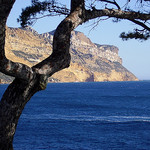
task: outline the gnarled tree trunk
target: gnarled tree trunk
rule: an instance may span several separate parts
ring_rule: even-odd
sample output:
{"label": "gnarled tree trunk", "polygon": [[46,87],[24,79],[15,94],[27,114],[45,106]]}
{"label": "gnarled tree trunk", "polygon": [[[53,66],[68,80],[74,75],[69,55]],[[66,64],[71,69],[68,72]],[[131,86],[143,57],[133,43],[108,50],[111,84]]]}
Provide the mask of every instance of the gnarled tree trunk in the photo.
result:
{"label": "gnarled tree trunk", "polygon": [[[0,150],[13,150],[13,140],[17,125],[20,116],[26,104],[35,93],[46,88],[47,82],[48,77],[49,77],[56,72],[69,66],[70,62],[70,54],[69,52],[71,31],[83,22],[80,16],[82,15],[82,11],[81,7],[83,7],[84,1],[76,1],[75,5],[71,5],[72,9],[70,14],[60,23],[55,32],[53,42],[53,52],[48,58],[36,65],[31,68],[23,64],[17,63],[12,62],[5,57],[5,48],[4,50],[5,43],[5,27],[7,18],[13,4],[16,0],[7,0],[5,2],[0,0],[0,11],[4,6],[8,9],[7,13],[2,16],[0,14],[0,60],[0,71],[8,75],[15,77],[15,80],[9,85],[2,98],[0,102]],[[11,4],[10,6],[10,2],[12,2]],[[71,1],[74,2],[74,0]]]}

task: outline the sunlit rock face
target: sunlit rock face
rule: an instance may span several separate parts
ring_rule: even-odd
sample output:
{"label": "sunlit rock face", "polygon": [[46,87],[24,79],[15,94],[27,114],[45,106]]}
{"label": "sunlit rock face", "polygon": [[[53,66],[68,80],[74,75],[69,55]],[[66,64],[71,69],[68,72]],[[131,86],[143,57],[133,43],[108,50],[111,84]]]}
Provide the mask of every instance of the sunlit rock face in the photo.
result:
{"label": "sunlit rock face", "polygon": [[[82,32],[72,31],[71,38],[71,45],[70,50],[72,58],[70,67],[54,74],[49,80],[51,82],[83,82],[106,81],[131,81],[138,80],[132,73],[122,66],[122,60],[118,54],[119,49],[115,46],[111,45],[103,45],[92,43],[90,39],[86,37]],[[7,28],[6,41],[6,56],[13,61],[18,62],[24,63],[30,66],[36,64],[44,59],[50,55],[52,51],[52,47],[53,37],[55,30],[47,33],[40,34],[30,27],[25,28]],[[0,77],[5,81],[4,77]]]}

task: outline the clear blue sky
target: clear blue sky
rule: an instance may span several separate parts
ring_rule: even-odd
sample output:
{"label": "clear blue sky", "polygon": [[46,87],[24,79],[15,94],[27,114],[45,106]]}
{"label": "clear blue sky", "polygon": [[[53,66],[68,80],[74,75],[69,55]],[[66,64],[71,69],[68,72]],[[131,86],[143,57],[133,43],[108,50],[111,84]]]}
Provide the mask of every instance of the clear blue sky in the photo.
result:
{"label": "clear blue sky", "polygon": [[[131,30],[136,27],[134,24],[128,21],[122,21],[118,23],[114,23],[110,20],[105,21],[99,23],[99,24],[94,30],[90,31],[92,28],[91,24],[94,22],[90,22],[78,27],[79,28],[75,29],[82,32],[92,40],[92,42],[100,44],[105,44],[114,45],[118,47],[119,49],[119,55],[123,60],[123,66],[124,66],[130,71],[134,74],[140,79],[150,79],[150,40],[142,42],[140,42],[135,40],[121,41],[123,40],[119,38],[120,33],[124,31],[128,31]],[[36,24],[32,27],[39,33],[43,33],[48,32],[55,29],[60,22],[64,17],[65,16],[61,16],[59,17],[51,17],[42,19],[36,22]],[[16,2],[14,6],[8,19],[7,24],[10,27],[18,27],[20,26],[17,22],[16,20],[21,12],[21,9],[28,5],[29,5],[31,0],[16,0]],[[71,0],[62,0],[61,2],[67,4],[65,5],[69,5],[70,1]]]}

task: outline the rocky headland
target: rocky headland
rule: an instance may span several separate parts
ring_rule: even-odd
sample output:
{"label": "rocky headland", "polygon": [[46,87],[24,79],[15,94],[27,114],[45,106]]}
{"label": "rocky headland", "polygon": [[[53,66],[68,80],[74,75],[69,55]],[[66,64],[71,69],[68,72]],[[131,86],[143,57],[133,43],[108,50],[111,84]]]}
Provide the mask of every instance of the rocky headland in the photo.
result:
{"label": "rocky headland", "polygon": [[[115,46],[111,45],[102,45],[94,43],[82,33],[81,32],[73,31],[71,35],[71,45],[70,49],[71,55],[71,63],[70,67],[54,74],[49,80],[51,82],[83,82],[106,81],[133,81],[138,80],[132,73],[122,66],[122,60],[118,54],[119,49]],[[25,28],[7,28],[6,39],[6,56],[13,61],[18,62],[24,63],[31,66],[39,62],[47,57],[51,54],[52,50],[52,44],[54,31],[42,34],[38,34],[35,30],[30,27]],[[1,82],[9,82],[13,79],[0,73]]]}

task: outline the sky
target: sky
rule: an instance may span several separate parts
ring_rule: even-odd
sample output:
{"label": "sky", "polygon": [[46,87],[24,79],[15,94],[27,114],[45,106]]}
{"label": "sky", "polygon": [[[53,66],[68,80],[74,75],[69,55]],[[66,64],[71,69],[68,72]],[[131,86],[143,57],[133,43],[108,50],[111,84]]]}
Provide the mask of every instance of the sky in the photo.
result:
{"label": "sky", "polygon": [[[91,21],[80,26],[76,29],[75,30],[82,32],[89,38],[90,38],[93,43],[112,45],[117,46],[119,49],[119,56],[122,58],[123,62],[123,66],[125,67],[137,77],[138,79],[143,80],[150,80],[150,40],[149,40],[142,42],[137,40],[133,40],[123,41],[123,40],[119,38],[120,33],[125,32],[132,31],[132,29],[136,27],[134,24],[128,21],[124,20],[118,23],[113,23],[112,20],[107,20],[105,21],[101,21],[98,26],[96,26],[93,30],[93,21]],[[49,32],[55,29],[58,25],[64,18],[64,16],[59,16],[55,17],[49,17],[38,20],[32,27],[34,29],[39,33],[42,33]],[[11,12],[7,21],[7,26],[12,27],[20,27],[20,23],[17,23],[17,19],[19,16],[23,7],[30,5],[31,0],[16,0],[16,1]],[[65,3],[64,4],[69,7],[70,3],[70,0],[61,0],[61,3]]]}

